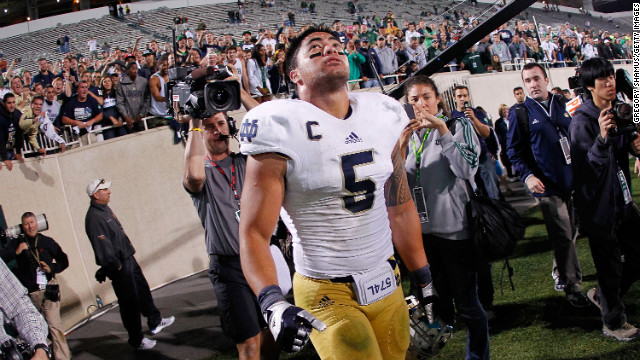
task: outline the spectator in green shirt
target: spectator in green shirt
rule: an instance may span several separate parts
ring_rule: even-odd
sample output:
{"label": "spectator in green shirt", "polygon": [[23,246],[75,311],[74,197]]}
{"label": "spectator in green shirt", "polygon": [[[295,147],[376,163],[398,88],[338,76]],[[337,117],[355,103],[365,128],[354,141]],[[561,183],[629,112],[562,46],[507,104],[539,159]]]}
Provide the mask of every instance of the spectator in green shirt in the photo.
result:
{"label": "spectator in green shirt", "polygon": [[485,68],[481,60],[480,54],[476,50],[476,46],[474,45],[469,49],[464,57],[461,62],[461,70],[468,70],[472,74],[478,74],[486,72]]}

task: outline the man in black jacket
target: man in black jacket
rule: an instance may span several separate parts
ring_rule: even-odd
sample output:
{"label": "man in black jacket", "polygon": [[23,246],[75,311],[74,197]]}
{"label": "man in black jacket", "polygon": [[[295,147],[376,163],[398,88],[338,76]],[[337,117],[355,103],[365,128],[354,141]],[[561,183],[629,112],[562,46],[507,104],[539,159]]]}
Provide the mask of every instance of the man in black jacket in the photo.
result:
{"label": "man in black jacket", "polygon": [[624,305],[621,298],[640,276],[640,246],[637,225],[640,221],[640,214],[631,197],[630,188],[629,153],[638,156],[640,152],[640,137],[627,133],[616,134],[611,132],[617,125],[614,115],[609,112],[616,97],[616,82],[612,65],[604,58],[592,58],[582,64],[580,71],[583,87],[591,98],[578,108],[570,125],[571,143],[571,154],[574,177],[575,202],[580,220],[580,231],[588,236],[592,255],[597,271],[599,287],[588,291],[587,296],[601,311],[603,323],[603,334],[621,341],[628,341],[640,336],[639,330],[627,322]]}
{"label": "man in black jacket", "polygon": [[64,333],[60,316],[60,296],[58,284],[55,276],[67,268],[69,264],[67,256],[58,244],[53,239],[38,232],[38,225],[35,215],[31,212],[26,212],[21,216],[23,234],[5,248],[1,258],[6,262],[16,260],[18,266],[15,272],[22,285],[27,289],[30,298],[35,307],[44,317],[48,325],[52,344],[52,348],[55,359],[71,359],[71,354]]}
{"label": "man in black jacket", "polygon": [[21,162],[24,162],[21,152],[24,134],[19,125],[19,121],[22,113],[16,109],[16,99],[14,94],[9,92],[4,95],[0,109],[0,171],[2,168],[2,161],[10,172],[13,167],[11,160],[15,159]]}
{"label": "man in black jacket", "polygon": [[96,275],[96,279],[100,282],[104,281],[105,276],[110,278],[120,306],[121,318],[129,336],[128,343],[139,350],[147,350],[152,348],[156,345],[156,341],[143,337],[141,327],[140,314],[146,317],[148,325],[152,335],[159,333],[162,329],[171,325],[175,321],[175,317],[161,318],[160,312],[155,305],[147,282],[141,269],[134,256],[135,250],[118,219],[109,207],[111,182],[103,179],[95,179],[88,184],[86,191],[91,200],[90,206],[85,219],[85,229],[94,251],[97,265],[101,266]]}

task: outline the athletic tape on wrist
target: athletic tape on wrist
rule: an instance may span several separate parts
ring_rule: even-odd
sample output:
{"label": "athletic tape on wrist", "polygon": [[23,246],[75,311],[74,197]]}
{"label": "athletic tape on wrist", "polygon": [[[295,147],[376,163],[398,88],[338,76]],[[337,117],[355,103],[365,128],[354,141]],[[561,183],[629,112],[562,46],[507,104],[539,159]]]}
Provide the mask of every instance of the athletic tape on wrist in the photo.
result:
{"label": "athletic tape on wrist", "polygon": [[432,278],[430,270],[430,265],[428,264],[422,268],[419,269],[412,272],[412,273],[415,277],[418,284],[421,285],[427,285],[431,283],[432,282]]}
{"label": "athletic tape on wrist", "polygon": [[258,300],[262,313],[265,313],[270,306],[277,302],[282,301],[286,301],[286,299],[282,293],[282,291],[279,286],[275,285],[271,285],[266,287],[261,290],[258,296]]}

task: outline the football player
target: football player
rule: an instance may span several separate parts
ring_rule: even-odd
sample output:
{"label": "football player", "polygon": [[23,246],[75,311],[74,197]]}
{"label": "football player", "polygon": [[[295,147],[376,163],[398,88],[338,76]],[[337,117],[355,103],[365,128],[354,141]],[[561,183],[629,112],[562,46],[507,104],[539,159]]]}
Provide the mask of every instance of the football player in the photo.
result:
{"label": "football player", "polygon": [[[432,288],[430,271],[421,240],[419,218],[408,187],[403,157],[397,144],[400,133],[410,122],[398,101],[381,94],[347,92],[346,83],[349,77],[349,64],[340,41],[332,31],[322,28],[309,28],[293,41],[287,52],[286,70],[298,89],[300,100],[277,100],[262,104],[246,114],[240,129],[241,151],[248,156],[245,182],[241,204],[240,237],[240,252],[242,268],[248,282],[257,296],[264,316],[281,349],[292,352],[301,349],[310,337],[321,358],[404,359],[409,342],[409,318],[399,279],[399,270],[393,255],[395,246],[407,267],[416,277],[426,293]],[[269,255],[269,241],[282,206],[286,211],[285,222],[292,234],[295,270],[293,282],[295,306],[287,302],[278,289],[275,267]]]}

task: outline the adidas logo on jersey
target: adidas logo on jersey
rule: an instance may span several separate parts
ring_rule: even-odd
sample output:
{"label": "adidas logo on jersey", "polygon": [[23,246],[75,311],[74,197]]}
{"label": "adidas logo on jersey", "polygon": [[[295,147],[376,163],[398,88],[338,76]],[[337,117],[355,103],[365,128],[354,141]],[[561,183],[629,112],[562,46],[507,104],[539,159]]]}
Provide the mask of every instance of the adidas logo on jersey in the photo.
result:
{"label": "adidas logo on jersey", "polygon": [[324,295],[320,300],[318,304],[319,309],[320,308],[323,308],[331,305],[335,303],[335,301],[330,299],[327,295]]}
{"label": "adidas logo on jersey", "polygon": [[353,132],[351,132],[349,136],[345,139],[345,144],[348,144],[361,142],[364,141]]}

